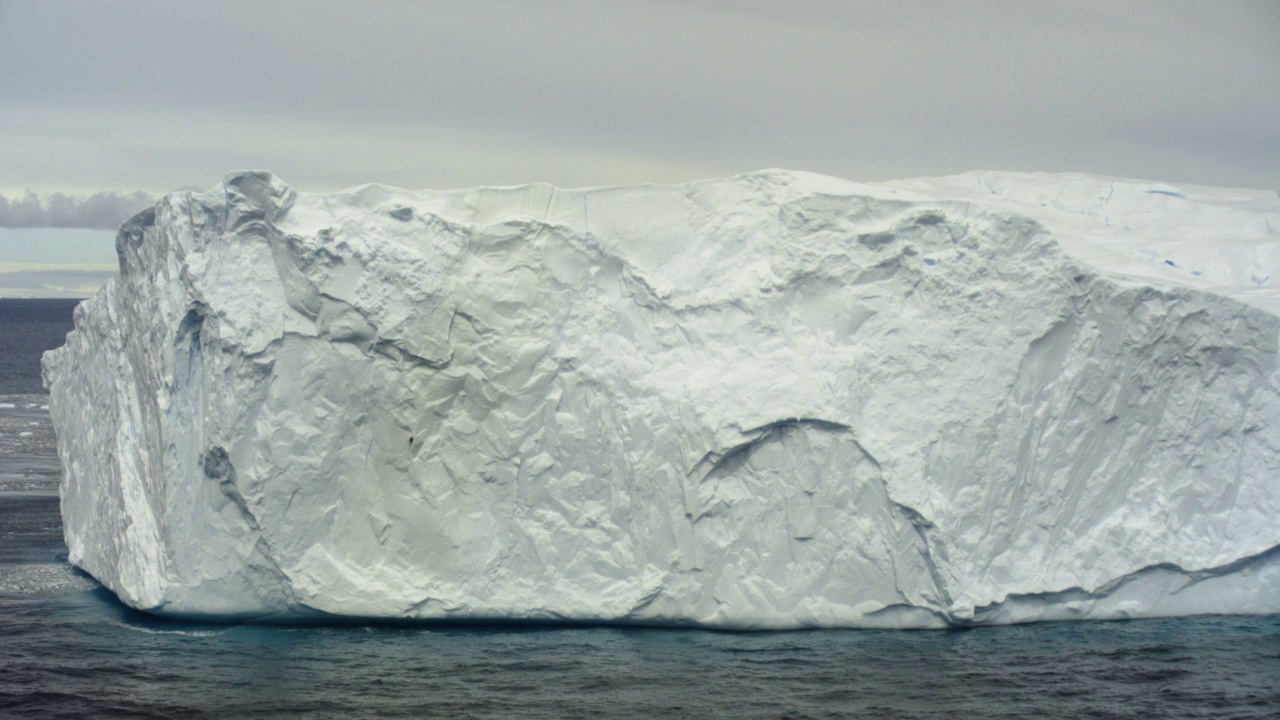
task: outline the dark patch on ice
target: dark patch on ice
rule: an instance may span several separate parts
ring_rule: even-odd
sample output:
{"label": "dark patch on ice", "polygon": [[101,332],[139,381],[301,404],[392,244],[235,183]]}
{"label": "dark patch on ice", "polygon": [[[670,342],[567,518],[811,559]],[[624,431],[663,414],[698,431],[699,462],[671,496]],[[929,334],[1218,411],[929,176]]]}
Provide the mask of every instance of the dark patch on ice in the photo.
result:
{"label": "dark patch on ice", "polygon": [[251,528],[255,531],[260,531],[259,525],[247,502],[239,490],[236,483],[237,478],[235,469],[230,460],[227,452],[224,447],[216,446],[206,451],[202,458],[202,470],[209,479],[217,481],[219,491],[231,502],[237,507]]}
{"label": "dark patch on ice", "polygon": [[189,341],[192,352],[198,352],[201,347],[201,332],[205,319],[205,315],[200,308],[191,308],[179,323],[175,340],[178,345],[187,344],[183,341]]}
{"label": "dark patch on ice", "polygon": [[862,234],[857,236],[857,241],[861,244],[867,247],[874,248],[880,247],[893,243],[897,238],[896,234],[891,232],[878,232],[876,233],[870,233]]}

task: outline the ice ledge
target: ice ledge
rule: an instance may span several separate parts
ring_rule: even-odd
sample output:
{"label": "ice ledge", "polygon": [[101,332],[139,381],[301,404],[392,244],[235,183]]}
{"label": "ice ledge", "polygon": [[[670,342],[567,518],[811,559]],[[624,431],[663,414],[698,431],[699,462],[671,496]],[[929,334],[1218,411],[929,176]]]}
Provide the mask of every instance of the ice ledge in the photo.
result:
{"label": "ice ledge", "polygon": [[[902,604],[885,606],[840,626],[852,628],[875,629],[943,629],[1058,621],[1119,620],[1223,614],[1280,614],[1280,545],[1267,551],[1220,567],[1187,571],[1171,563],[1158,564],[1127,574],[1091,591],[1075,587],[1053,592],[1016,594],[992,604],[962,612],[946,612],[933,608]],[[299,603],[286,610],[262,614],[227,615],[173,611],[164,606],[148,609],[153,614],[178,620],[277,624],[394,623],[448,625],[592,625],[645,627],[698,627],[731,630],[784,630],[809,629],[826,625],[760,621],[739,621],[717,624],[691,619],[646,617],[638,614],[613,617],[565,616],[552,609],[527,608],[518,615],[456,614],[432,618],[341,615]]]}

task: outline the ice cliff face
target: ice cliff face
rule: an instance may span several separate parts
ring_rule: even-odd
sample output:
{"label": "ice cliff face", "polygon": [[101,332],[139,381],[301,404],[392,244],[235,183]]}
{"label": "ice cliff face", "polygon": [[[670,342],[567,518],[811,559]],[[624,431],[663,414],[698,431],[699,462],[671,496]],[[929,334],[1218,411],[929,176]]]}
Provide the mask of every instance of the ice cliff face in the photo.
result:
{"label": "ice cliff face", "polygon": [[120,276],[79,307],[67,345],[44,358],[63,464],[62,507],[71,559],[137,609],[198,618],[328,617],[563,619],[752,628],[827,626],[921,627],[1062,618],[1106,618],[1214,612],[1280,612],[1280,293],[1280,199],[1273,193],[1162,186],[1084,176],[983,173],[867,186],[809,174],[774,171],[684,185],[566,191],[547,186],[413,193],[374,185],[328,196],[299,194],[268,173],[234,174],[209,194],[172,194],[119,232]]}

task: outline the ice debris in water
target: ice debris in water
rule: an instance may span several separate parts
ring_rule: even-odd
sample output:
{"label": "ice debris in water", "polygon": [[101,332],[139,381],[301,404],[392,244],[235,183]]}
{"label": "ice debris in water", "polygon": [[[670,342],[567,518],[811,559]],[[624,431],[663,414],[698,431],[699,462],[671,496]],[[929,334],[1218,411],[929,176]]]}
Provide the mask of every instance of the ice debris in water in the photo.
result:
{"label": "ice debris in water", "polygon": [[684,185],[565,190],[543,185],[419,193],[372,185],[332,195],[302,195],[266,172],[235,173],[210,193],[174,193],[123,225],[117,240],[121,274],[76,310],[76,331],[43,361],[63,465],[62,506],[70,558],[136,608],[175,617],[287,619],[350,617],[611,621],[735,628],[834,626],[930,627],[1052,619],[1280,611],[1280,384],[1277,373],[1280,293],[1245,281],[1279,268],[1280,199],[1274,193],[1161,185],[1081,175],[985,173],[864,185],[806,173],[770,171]]}

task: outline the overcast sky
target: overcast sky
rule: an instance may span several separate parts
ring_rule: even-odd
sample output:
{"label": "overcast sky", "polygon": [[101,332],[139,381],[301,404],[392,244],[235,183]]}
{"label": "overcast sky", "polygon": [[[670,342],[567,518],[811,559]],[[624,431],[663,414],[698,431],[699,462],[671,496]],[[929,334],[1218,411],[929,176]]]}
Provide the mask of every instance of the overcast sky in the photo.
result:
{"label": "overcast sky", "polygon": [[567,0],[173,2],[169,0],[0,0],[0,195],[14,202],[30,188],[42,194],[158,193],[185,186],[211,187],[232,169],[267,168],[302,190],[331,190],[374,181],[419,189],[545,181],[565,186],[684,180],[771,167],[805,169],[861,180],[953,173],[972,169],[1073,170],[1173,182],[1280,188],[1280,3],[1275,0],[973,0],[944,2],[803,0]]}

